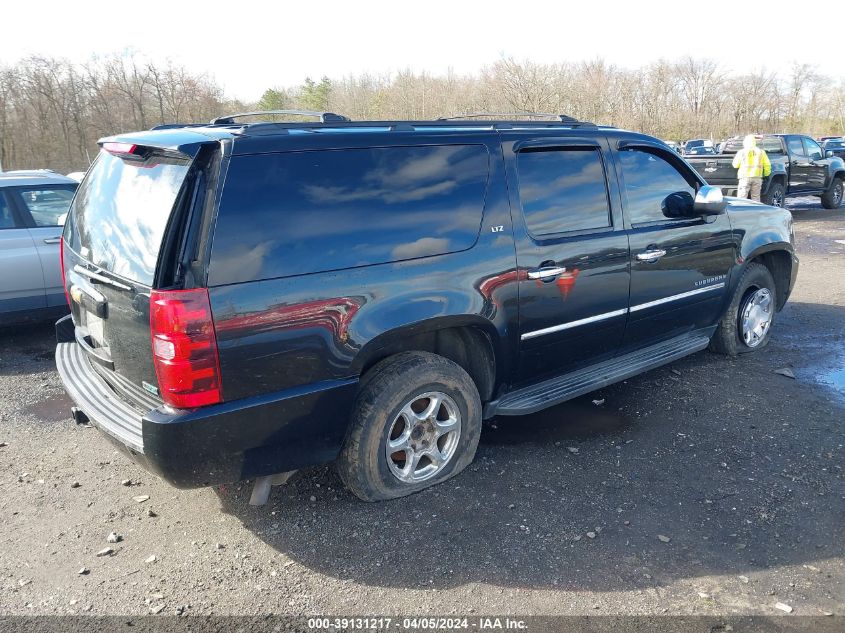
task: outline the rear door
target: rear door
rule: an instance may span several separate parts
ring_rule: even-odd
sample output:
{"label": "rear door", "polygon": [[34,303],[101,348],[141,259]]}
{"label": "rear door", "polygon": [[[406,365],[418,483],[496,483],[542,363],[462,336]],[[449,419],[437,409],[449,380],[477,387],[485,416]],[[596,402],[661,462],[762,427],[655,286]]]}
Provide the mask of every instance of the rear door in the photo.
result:
{"label": "rear door", "polygon": [[789,186],[790,192],[797,192],[809,190],[810,159],[800,136],[787,136],[786,141],[789,157]]}
{"label": "rear door", "polygon": [[65,227],[65,282],[70,294],[77,341],[104,376],[117,382],[157,394],[157,382],[151,349],[149,306],[150,292],[160,277],[159,261],[178,228],[168,229],[175,211],[191,194],[188,174],[193,160],[186,155],[132,147],[139,155],[120,155],[102,151],[80,185]]}
{"label": "rear door", "polygon": [[37,251],[31,235],[24,220],[16,209],[12,198],[5,189],[0,189],[0,314],[4,313],[40,309],[46,307],[44,288],[44,279]]}
{"label": "rear door", "polygon": [[629,261],[628,241],[623,229],[617,186],[607,170],[607,144],[603,137],[539,139],[504,136],[503,143],[507,164],[518,268],[520,352],[516,383],[534,382],[539,377],[564,373],[611,356],[616,352],[622,340],[628,307]]}
{"label": "rear door", "polygon": [[808,189],[820,191],[824,189],[826,185],[828,166],[824,159],[824,153],[820,145],[808,137],[803,137],[805,151],[808,157],[809,165],[807,169],[807,181]]}
{"label": "rear door", "polygon": [[60,244],[62,228],[77,186],[76,184],[56,184],[24,187],[18,187],[14,189],[15,200],[27,222],[32,239],[40,261],[44,282],[45,298],[47,307],[58,307],[67,305],[61,275],[60,258]]}
{"label": "rear door", "polygon": [[700,183],[691,169],[673,153],[647,141],[619,141],[614,157],[623,193],[626,224],[629,228],[631,263],[630,312],[623,344],[625,352],[715,324],[720,316],[728,288],[728,274],[736,259],[728,214],[703,218],[673,218],[665,215],[676,196],[689,196],[690,203]]}

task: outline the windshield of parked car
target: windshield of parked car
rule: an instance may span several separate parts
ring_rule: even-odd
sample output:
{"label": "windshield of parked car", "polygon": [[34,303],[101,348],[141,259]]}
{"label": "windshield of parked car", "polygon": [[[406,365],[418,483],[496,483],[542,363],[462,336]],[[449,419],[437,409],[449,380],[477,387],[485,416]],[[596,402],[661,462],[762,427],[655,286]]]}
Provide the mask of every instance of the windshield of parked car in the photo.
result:
{"label": "windshield of parked car", "polygon": [[845,148],[845,140],[837,139],[839,140],[833,140],[825,141],[823,145],[824,149],[840,149]]}

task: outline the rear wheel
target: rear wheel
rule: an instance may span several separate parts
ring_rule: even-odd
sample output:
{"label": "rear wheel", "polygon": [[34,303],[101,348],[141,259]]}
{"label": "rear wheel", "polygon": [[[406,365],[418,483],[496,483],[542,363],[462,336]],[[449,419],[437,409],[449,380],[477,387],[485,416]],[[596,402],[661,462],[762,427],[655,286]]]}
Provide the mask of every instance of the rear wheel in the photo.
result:
{"label": "rear wheel", "polygon": [[354,494],[365,501],[385,500],[405,496],[446,480],[462,471],[473,459],[481,433],[481,402],[475,385],[467,373],[455,363],[438,355],[425,352],[406,352],[392,357],[376,365],[364,378],[354,406],[350,432],[337,463],[339,475]]}
{"label": "rear wheel", "polygon": [[839,177],[833,178],[833,180],[829,188],[821,197],[822,206],[827,209],[834,209],[839,208],[843,200],[843,195],[845,192],[845,187],[843,184],[843,179]]}
{"label": "rear wheel", "polygon": [[710,343],[710,350],[734,356],[755,351],[765,346],[768,342],[776,310],[777,301],[775,284],[771,274],[763,264],[751,263],[746,268],[742,275],[729,305]]}
{"label": "rear wheel", "polygon": [[777,207],[784,207],[785,193],[784,185],[779,180],[771,184],[766,192],[762,197],[761,201],[765,204]]}

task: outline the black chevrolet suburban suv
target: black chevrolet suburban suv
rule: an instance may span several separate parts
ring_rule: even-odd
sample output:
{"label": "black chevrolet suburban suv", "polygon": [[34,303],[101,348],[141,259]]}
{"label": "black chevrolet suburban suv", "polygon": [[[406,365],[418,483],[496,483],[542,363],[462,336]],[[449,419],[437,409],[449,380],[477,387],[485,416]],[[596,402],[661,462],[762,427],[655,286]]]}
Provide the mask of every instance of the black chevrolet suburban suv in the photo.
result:
{"label": "black chevrolet suburban suv", "polygon": [[259,504],[286,472],[333,461],[350,490],[366,501],[404,496],[455,475],[472,462],[484,418],[532,413],[707,348],[733,355],[762,348],[770,337],[772,320],[790,295],[797,273],[790,212],[721,196],[673,150],[649,136],[559,117],[551,121],[466,118],[429,121],[352,122],[326,113],[315,121],[237,123],[235,115],[201,126],[175,127],[109,137],[74,198],[62,241],[63,276],[73,314],[57,323],[57,365],[79,422],[90,421],[140,464],[178,487],[198,487],[255,478]]}

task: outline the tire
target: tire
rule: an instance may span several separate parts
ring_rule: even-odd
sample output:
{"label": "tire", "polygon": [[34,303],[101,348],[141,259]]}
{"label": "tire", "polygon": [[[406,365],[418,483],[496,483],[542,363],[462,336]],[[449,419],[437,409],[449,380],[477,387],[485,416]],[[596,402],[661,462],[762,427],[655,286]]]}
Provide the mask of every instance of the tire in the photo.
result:
{"label": "tire", "polygon": [[827,209],[836,209],[841,206],[843,199],[843,193],[845,193],[845,186],[841,177],[837,177],[833,179],[830,187],[825,193],[821,195],[821,202],[823,207]]}
{"label": "tire", "polygon": [[[461,472],[473,460],[481,433],[482,407],[477,388],[468,374],[457,364],[438,355],[426,352],[404,352],[381,361],[368,372],[362,380],[353,408],[350,430],[336,465],[339,474],[346,485],[356,496],[365,501],[379,501],[405,496],[442,482]],[[391,453],[387,441],[401,447]],[[435,464],[435,449],[443,464]],[[414,456],[419,456],[419,462],[413,462]]]}
{"label": "tire", "polygon": [[[771,334],[777,303],[776,287],[771,273],[764,265],[753,262],[747,265],[741,276],[729,305],[718,326],[710,342],[711,351],[732,356],[756,351],[763,348],[768,342]],[[751,341],[746,340],[743,328],[744,315],[748,309],[748,324],[752,325],[767,314],[763,306],[768,298],[768,321],[759,336],[757,327],[750,337]]]}
{"label": "tire", "polygon": [[785,191],[783,183],[779,180],[772,183],[766,192],[762,197],[761,201],[765,204],[772,206],[781,207],[785,206]]}

